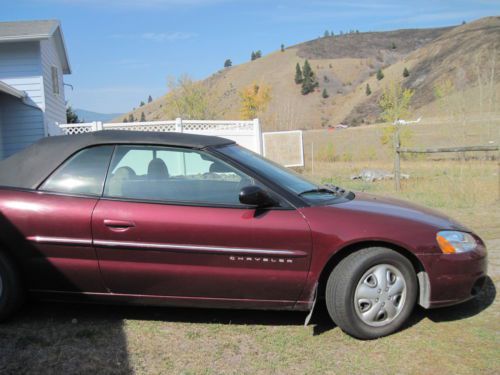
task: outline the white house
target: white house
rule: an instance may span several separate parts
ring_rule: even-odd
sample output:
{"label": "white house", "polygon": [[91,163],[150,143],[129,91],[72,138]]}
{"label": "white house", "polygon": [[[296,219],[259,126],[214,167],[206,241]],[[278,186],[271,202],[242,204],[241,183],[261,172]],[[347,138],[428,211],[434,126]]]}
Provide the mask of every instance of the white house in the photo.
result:
{"label": "white house", "polygon": [[45,136],[61,134],[55,123],[66,123],[66,106],[64,92],[63,75],[71,72],[60,23],[55,20],[42,20],[38,21],[0,22],[0,158],[5,158]]}

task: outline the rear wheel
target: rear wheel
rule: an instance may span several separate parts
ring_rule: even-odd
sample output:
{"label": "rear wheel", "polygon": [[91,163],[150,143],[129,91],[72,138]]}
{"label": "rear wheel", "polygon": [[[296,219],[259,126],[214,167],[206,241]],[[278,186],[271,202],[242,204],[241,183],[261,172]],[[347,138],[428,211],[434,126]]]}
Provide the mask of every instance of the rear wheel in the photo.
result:
{"label": "rear wheel", "polygon": [[342,330],[355,337],[363,339],[371,339],[391,334],[400,328],[409,317],[415,305],[418,290],[416,276],[411,262],[400,254],[390,249],[374,247],[361,250],[348,256],[339,263],[332,272],[327,282],[326,295],[327,307],[330,315],[334,321]]}
{"label": "rear wheel", "polygon": [[0,322],[6,319],[10,316],[20,307],[23,301],[23,294],[19,277],[14,264],[10,260],[10,259],[0,252]]}

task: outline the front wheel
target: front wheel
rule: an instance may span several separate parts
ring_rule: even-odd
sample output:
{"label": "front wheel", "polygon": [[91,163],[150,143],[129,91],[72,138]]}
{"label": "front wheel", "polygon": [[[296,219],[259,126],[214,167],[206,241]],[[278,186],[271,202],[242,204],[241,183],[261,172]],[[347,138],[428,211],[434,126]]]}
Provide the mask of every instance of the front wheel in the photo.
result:
{"label": "front wheel", "polygon": [[390,334],[398,330],[410,316],[415,304],[418,291],[417,281],[414,269],[410,261],[399,253],[386,248],[373,247],[360,250],[344,258],[331,273],[327,283],[326,292],[326,301],[329,314],[334,321],[342,330],[355,337],[362,339],[372,339]]}

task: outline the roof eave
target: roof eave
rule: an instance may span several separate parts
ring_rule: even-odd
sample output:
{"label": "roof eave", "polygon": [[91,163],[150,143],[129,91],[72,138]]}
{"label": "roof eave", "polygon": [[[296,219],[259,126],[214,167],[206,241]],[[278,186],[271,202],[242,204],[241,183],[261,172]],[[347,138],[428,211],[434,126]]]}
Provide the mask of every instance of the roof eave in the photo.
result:
{"label": "roof eave", "polygon": [[26,97],[26,93],[15,88],[1,81],[0,82],[0,92],[2,92],[15,97],[19,99],[23,99]]}
{"label": "roof eave", "polygon": [[38,41],[48,39],[52,36],[51,35],[45,34],[33,34],[29,35],[13,36],[8,36],[0,37],[0,43],[4,42],[33,41]]}
{"label": "roof eave", "polygon": [[63,73],[66,74],[71,74],[71,68],[69,60],[63,33],[61,28],[59,24],[54,31],[55,36],[56,34],[56,39],[60,47],[60,51],[62,55],[61,57],[63,68]]}
{"label": "roof eave", "polygon": [[71,74],[71,67],[70,65],[63,33],[59,23],[57,23],[50,33],[46,34],[37,34],[14,36],[0,37],[0,43],[17,42],[39,41],[44,40],[48,40],[53,36],[55,37],[58,51],[61,61],[63,74]]}

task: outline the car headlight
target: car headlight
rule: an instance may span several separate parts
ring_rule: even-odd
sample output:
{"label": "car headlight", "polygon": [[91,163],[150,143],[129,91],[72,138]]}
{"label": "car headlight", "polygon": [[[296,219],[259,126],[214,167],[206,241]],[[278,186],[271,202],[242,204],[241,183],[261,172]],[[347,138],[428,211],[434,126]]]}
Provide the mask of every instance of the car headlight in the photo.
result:
{"label": "car headlight", "polygon": [[476,249],[477,243],[473,236],[468,233],[457,231],[441,231],[437,233],[436,238],[439,246],[443,253],[448,254],[463,253],[472,251]]}

